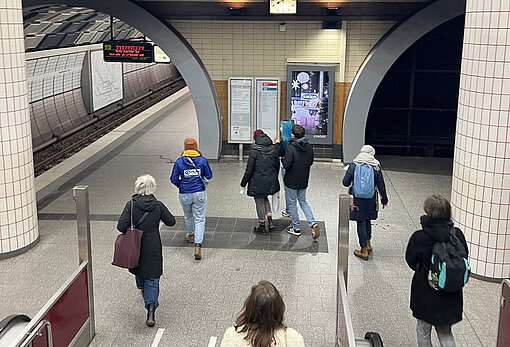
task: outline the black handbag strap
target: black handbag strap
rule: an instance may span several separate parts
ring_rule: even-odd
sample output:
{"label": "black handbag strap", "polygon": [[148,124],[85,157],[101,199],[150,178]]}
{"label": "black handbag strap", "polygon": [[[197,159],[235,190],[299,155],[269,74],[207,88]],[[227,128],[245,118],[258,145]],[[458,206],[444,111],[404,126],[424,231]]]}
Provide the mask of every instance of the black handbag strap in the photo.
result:
{"label": "black handbag strap", "polygon": [[143,222],[149,213],[148,211],[143,214],[139,221],[135,225],[133,221],[133,214],[134,200],[131,200],[131,228],[135,228],[136,227]]}

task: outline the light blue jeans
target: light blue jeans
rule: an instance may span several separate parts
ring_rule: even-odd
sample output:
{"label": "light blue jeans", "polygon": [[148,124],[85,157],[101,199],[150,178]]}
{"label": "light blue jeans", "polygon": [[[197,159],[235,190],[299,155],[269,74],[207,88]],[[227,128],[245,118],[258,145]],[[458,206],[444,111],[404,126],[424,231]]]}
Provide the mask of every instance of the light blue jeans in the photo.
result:
{"label": "light blue jeans", "polygon": [[179,199],[183,209],[185,223],[186,225],[188,235],[195,235],[195,243],[202,243],[204,234],[205,226],[205,217],[207,201],[207,196],[205,191],[201,191],[193,193],[185,194],[180,194]]}
{"label": "light blue jeans", "polygon": [[[289,209],[287,198],[285,200],[285,212],[288,214],[290,214]],[[286,171],[282,166],[281,170],[282,174],[282,180],[284,180],[285,172]],[[285,197],[287,196],[287,189],[289,189],[284,183],[284,187]]]}
{"label": "light blue jeans", "polygon": [[292,225],[294,229],[300,229],[299,215],[297,208],[297,201],[299,201],[300,206],[304,213],[310,227],[311,227],[316,223],[311,209],[306,200],[306,189],[292,189],[288,187],[285,187],[285,196],[286,200],[292,220]]}
{"label": "light blue jeans", "polygon": [[143,294],[145,303],[145,307],[147,308],[149,304],[153,304],[157,308],[159,305],[158,299],[159,295],[159,282],[160,278],[146,278],[140,277],[135,275],[136,282],[137,288],[143,290]]}

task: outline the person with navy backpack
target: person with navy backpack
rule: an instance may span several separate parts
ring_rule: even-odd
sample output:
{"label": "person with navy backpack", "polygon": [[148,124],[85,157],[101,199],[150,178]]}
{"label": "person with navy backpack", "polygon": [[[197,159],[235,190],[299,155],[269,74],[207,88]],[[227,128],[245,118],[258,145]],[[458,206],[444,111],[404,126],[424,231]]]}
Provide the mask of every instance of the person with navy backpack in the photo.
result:
{"label": "person with navy backpack", "polygon": [[179,198],[184,214],[184,218],[187,230],[187,234],[185,238],[188,242],[195,245],[194,252],[194,256],[196,260],[202,259],[202,244],[205,228],[205,217],[207,202],[206,186],[208,182],[213,176],[212,171],[206,158],[199,152],[197,143],[194,138],[186,138],[184,142],[184,150],[179,158],[175,162],[170,179],[173,184],[179,188]]}
{"label": "person with navy backpack", "polygon": [[[462,320],[463,304],[463,297],[462,288],[469,276],[469,266],[467,262],[468,248],[464,235],[461,230],[455,227],[451,217],[451,206],[448,200],[440,195],[432,195],[425,200],[424,207],[425,214],[419,219],[423,229],[414,232],[408,243],[405,256],[407,264],[414,272],[412,280],[410,305],[413,315],[417,320],[417,338],[419,347],[432,347],[431,338],[431,329],[434,325],[441,347],[455,347],[455,342],[451,329],[452,325]],[[435,281],[433,262],[440,262],[443,270],[437,276],[443,280]],[[441,255],[441,248],[446,249],[446,254]]]}
{"label": "person with navy backpack", "polygon": [[350,213],[350,220],[357,221],[357,231],[361,250],[354,250],[354,255],[366,261],[369,259],[369,253],[372,253],[371,239],[372,231],[371,220],[375,220],[378,216],[377,199],[377,190],[380,194],[383,208],[387,207],[388,201],[385,185],[379,162],[375,157],[375,149],[369,145],[364,145],[360,152],[349,166],[342,182],[344,186],[350,187],[349,192],[354,198]]}

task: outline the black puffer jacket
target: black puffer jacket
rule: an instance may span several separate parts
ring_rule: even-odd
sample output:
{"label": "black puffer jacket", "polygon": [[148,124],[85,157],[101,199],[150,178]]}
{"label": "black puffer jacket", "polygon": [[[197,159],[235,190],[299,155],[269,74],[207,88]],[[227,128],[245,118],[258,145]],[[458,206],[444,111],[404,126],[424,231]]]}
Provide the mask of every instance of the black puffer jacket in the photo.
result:
{"label": "black puffer jacket", "polygon": [[[420,220],[423,229],[415,232],[411,237],[408,244],[406,252],[406,261],[410,268],[415,271],[412,281],[411,288],[411,298],[410,305],[414,317],[425,321],[435,326],[451,325],[462,320],[463,300],[462,290],[451,293],[440,292],[431,288],[428,282],[427,277],[433,246],[436,242],[448,240],[451,229],[454,228],[452,221],[432,219],[427,216],[422,216]],[[455,228],[456,235],[468,252],[467,246],[464,235],[460,229]]]}
{"label": "black puffer jacket", "polygon": [[308,184],[310,168],[314,160],[314,156],[313,147],[309,144],[308,139],[303,137],[298,139],[291,139],[290,143],[285,152],[285,156],[282,161],[285,169],[284,184],[291,189],[307,189]]}
{"label": "black puffer jacket", "polygon": [[278,178],[279,167],[278,154],[271,140],[266,134],[261,134],[255,140],[255,144],[252,146],[245,173],[241,182],[241,186],[244,187],[248,184],[247,194],[250,196],[263,196],[272,195],[279,191],[280,189]]}
{"label": "black puffer jacket", "polygon": [[[134,203],[133,219],[135,226],[147,210],[149,213],[145,219],[136,228],[144,231],[142,236],[140,257],[138,267],[128,270],[132,273],[143,278],[158,278],[163,274],[162,251],[162,245],[159,230],[160,219],[166,226],[171,226],[175,225],[175,219],[164,204],[156,199],[153,195],[137,195],[132,196]],[[122,232],[126,232],[131,223],[131,200],[126,205],[118,221],[117,229]]]}

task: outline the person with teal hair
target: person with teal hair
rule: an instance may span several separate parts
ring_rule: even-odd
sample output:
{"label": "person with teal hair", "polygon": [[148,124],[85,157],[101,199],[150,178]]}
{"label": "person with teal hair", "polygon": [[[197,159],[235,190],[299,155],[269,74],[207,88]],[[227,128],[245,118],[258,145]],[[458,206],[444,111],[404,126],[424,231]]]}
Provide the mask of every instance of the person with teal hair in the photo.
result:
{"label": "person with teal hair", "polygon": [[[280,129],[282,136],[281,143],[279,147],[279,157],[283,157],[292,137],[291,132],[292,134],[292,129],[294,122],[291,120],[282,120]],[[290,214],[287,201],[286,200],[285,207],[285,211],[282,211],[282,216],[291,218]],[[282,165],[281,169],[282,173],[282,180],[285,175],[285,170]],[[286,189],[285,184],[283,189]]]}

